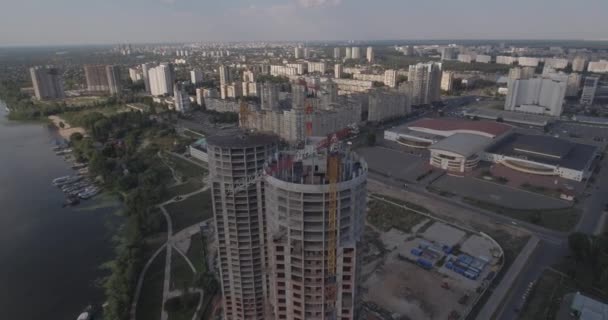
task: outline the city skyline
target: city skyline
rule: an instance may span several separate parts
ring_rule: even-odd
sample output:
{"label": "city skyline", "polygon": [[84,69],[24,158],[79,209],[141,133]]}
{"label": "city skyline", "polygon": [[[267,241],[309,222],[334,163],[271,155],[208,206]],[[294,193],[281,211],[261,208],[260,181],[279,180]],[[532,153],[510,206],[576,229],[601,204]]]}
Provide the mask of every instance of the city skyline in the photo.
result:
{"label": "city skyline", "polygon": [[[67,44],[107,44],[124,42],[143,43],[207,41],[302,41],[352,39],[356,40],[423,39],[545,39],[601,40],[606,36],[600,31],[608,28],[608,23],[601,15],[608,10],[608,2],[589,0],[583,4],[564,0],[527,2],[522,0],[500,3],[488,3],[477,0],[468,0],[463,2],[437,1],[430,3],[415,3],[391,0],[369,3],[359,0],[239,0],[228,3],[191,0],[136,0],[125,3],[114,0],[93,3],[73,0],[54,1],[26,0],[4,4],[0,17],[0,29],[20,31],[0,34],[0,46]],[[429,24],[427,19],[434,19],[437,23]]]}

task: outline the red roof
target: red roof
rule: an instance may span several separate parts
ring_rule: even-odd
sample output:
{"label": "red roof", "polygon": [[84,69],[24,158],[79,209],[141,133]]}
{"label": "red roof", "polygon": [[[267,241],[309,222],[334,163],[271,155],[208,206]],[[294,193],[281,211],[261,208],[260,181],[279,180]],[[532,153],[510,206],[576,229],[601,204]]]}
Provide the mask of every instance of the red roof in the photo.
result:
{"label": "red roof", "polygon": [[513,129],[510,125],[493,121],[479,121],[455,119],[447,119],[443,118],[435,119],[424,118],[408,124],[409,129],[413,129],[416,127],[440,131],[456,131],[460,130],[475,131],[495,136],[499,136]]}

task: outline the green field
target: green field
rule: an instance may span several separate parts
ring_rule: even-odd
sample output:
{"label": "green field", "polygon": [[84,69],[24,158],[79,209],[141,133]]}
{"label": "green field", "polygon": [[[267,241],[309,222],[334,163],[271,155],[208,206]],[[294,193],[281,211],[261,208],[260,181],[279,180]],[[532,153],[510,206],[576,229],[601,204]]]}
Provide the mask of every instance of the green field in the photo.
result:
{"label": "green field", "polygon": [[168,188],[164,199],[167,200],[171,199],[179,195],[183,195],[191,193],[200,189],[204,187],[203,181],[198,179],[189,179],[186,183]]}
{"label": "green field", "polygon": [[547,228],[559,231],[570,231],[576,224],[580,217],[580,212],[578,209],[571,207],[559,209],[530,210],[509,208],[492,203],[479,200],[468,197],[464,197],[463,202],[473,205],[482,209],[505,215],[517,220],[528,222]]}
{"label": "green field", "polygon": [[194,274],[192,270],[184,258],[180,253],[173,249],[171,267],[171,281],[170,286],[171,290],[179,289],[184,290],[190,287],[194,280]]}
{"label": "green field", "polygon": [[165,262],[165,253],[164,249],[156,258],[150,266],[144,278],[144,282],[142,287],[141,292],[137,306],[137,320],[155,320],[160,319],[163,294],[164,266]]}
{"label": "green field", "polygon": [[411,228],[424,221],[426,217],[415,212],[392,204],[377,200],[371,200],[368,204],[369,211],[368,214],[368,221],[377,228],[383,231],[387,231],[393,228],[395,228],[405,232],[411,232]]}
{"label": "green field", "polygon": [[545,270],[538,281],[537,281],[527,302],[521,311],[519,320],[532,320],[555,319],[560,306],[560,302],[564,295],[568,293],[577,291],[569,286],[568,281],[559,274],[550,270]]}
{"label": "green field", "polygon": [[171,166],[177,171],[184,177],[188,179],[191,178],[197,179],[201,179],[207,174],[207,170],[202,165],[198,165],[187,160],[181,158],[170,153],[165,153],[165,157]]}
{"label": "green field", "polygon": [[208,219],[212,217],[212,212],[211,195],[210,191],[205,191],[178,202],[171,203],[165,206],[166,210],[168,211],[172,218],[174,232],[176,233],[185,228]]}

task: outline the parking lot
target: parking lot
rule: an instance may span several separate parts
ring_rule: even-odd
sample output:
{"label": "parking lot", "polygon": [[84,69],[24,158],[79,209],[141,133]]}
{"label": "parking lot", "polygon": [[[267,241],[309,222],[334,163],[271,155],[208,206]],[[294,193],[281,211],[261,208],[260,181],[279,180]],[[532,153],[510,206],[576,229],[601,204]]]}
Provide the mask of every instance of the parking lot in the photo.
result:
{"label": "parking lot", "polygon": [[608,127],[588,124],[576,123],[558,122],[551,126],[549,133],[554,136],[570,140],[575,142],[594,145],[604,147],[608,142]]}
{"label": "parking lot", "polygon": [[393,177],[410,182],[416,181],[416,178],[430,169],[428,162],[428,155],[424,155],[424,152],[429,153],[425,150],[421,153],[419,150],[417,154],[406,153],[407,151],[390,149],[383,146],[377,146],[373,147],[364,147],[355,151],[366,160],[371,171]]}
{"label": "parking lot", "polygon": [[564,208],[572,205],[569,202],[543,195],[502,185],[496,183],[484,181],[471,176],[463,177],[456,177],[446,175],[436,180],[432,185],[438,189],[450,192],[458,195],[496,204],[501,206],[518,209],[551,209]]}

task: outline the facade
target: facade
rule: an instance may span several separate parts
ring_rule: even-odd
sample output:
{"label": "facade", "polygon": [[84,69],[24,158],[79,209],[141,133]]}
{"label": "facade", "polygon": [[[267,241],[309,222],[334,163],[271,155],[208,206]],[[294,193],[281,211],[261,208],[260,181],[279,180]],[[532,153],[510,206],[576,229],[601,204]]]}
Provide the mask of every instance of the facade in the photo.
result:
{"label": "facade", "polygon": [[270,74],[274,76],[293,76],[298,75],[298,71],[297,68],[279,65],[271,65],[270,68]]}
{"label": "facade", "polygon": [[473,61],[473,57],[469,54],[458,54],[457,60],[460,62],[467,63],[471,63]]}
{"label": "facade", "polygon": [[514,67],[509,70],[508,80],[525,80],[534,77],[535,73],[535,69],[530,67]]}
{"label": "facade", "polygon": [[129,76],[132,82],[136,82],[142,80],[143,80],[143,75],[140,69],[136,68],[129,68]]}
{"label": "facade", "polygon": [[513,64],[518,61],[518,59],[517,57],[505,56],[497,56],[496,59],[496,63],[499,64],[504,64],[509,65]]}
{"label": "facade", "polygon": [[587,71],[593,73],[608,73],[608,60],[602,60],[598,61],[593,61],[588,63],[588,66]]}
{"label": "facade", "polygon": [[[364,230],[367,205],[367,163],[353,152],[343,151],[330,156],[320,153],[311,158],[299,160],[294,153],[281,153],[270,163],[278,167],[265,177],[266,213],[268,236],[268,249],[270,276],[269,300],[273,311],[273,319],[297,320],[355,319],[359,271],[360,247]],[[336,172],[335,185],[328,184],[332,172]],[[279,164],[286,164],[286,168],[278,168]],[[333,211],[336,219],[329,218]]]}
{"label": "facade", "polygon": [[194,86],[203,82],[203,72],[199,69],[194,69],[190,71],[191,82]]}
{"label": "facade", "polygon": [[366,92],[374,87],[372,81],[368,81],[348,79],[332,79],[338,85],[339,93],[344,94],[360,92]]}
{"label": "facade", "polygon": [[227,66],[222,65],[219,67],[220,85],[227,85],[227,84],[232,82],[231,69]]}
{"label": "facade", "polygon": [[279,106],[279,97],[280,85],[273,83],[267,82],[262,85],[261,92],[262,90],[261,97],[261,110],[278,110]]}
{"label": "facade", "polygon": [[180,113],[185,113],[189,111],[190,109],[190,98],[185,89],[182,83],[178,82],[174,84],[174,90],[173,88],[174,96],[174,105],[175,111],[179,112]]}
{"label": "facade", "polygon": [[572,71],[575,72],[584,72],[586,68],[587,60],[585,57],[581,56],[578,56],[574,58],[572,62]]}
{"label": "facade", "polygon": [[373,47],[367,47],[366,54],[366,58],[368,62],[369,63],[373,63],[375,61],[374,50],[373,52]]}
{"label": "facade", "polygon": [[367,120],[373,122],[377,122],[399,117],[403,117],[411,112],[411,106],[409,97],[404,93],[398,91],[380,90],[375,90],[369,94],[368,116]]}
{"label": "facade", "polygon": [[211,184],[214,221],[217,237],[220,283],[222,287],[224,319],[231,320],[264,320],[269,318],[267,311],[267,254],[266,221],[264,205],[265,199],[264,185],[261,181],[248,185],[242,190],[235,192],[235,187],[264,168],[265,163],[277,150],[277,141],[275,137],[263,134],[250,134],[240,133],[236,135],[224,136],[215,136],[207,138],[207,150],[209,162],[209,176]]}
{"label": "facade", "polygon": [[493,58],[489,55],[484,55],[478,54],[475,59],[476,62],[481,63],[491,63],[492,59]]}
{"label": "facade", "polygon": [[352,53],[352,48],[350,47],[346,47],[345,50],[345,59],[351,59],[353,58]]}
{"label": "facade", "polygon": [[339,47],[335,47],[337,48],[334,48],[333,54],[333,58],[336,59],[336,60],[341,58],[341,54],[340,53],[341,49]]}
{"label": "facade", "polygon": [[154,96],[173,95],[174,76],[174,72],[173,65],[167,63],[163,63],[158,66],[154,68],[150,68],[148,71],[148,74],[150,86],[150,93]]}
{"label": "facade", "polygon": [[397,84],[397,71],[392,69],[390,69],[385,71],[384,76],[383,83],[387,86],[392,88],[396,88]]}
{"label": "facade", "polygon": [[444,47],[442,48],[441,49],[441,59],[442,61],[449,60],[453,60],[456,56],[456,48],[454,47]]}
{"label": "facade", "polygon": [[153,67],[149,64],[145,63],[141,65],[142,73],[142,78],[144,81],[145,88],[146,92],[151,93],[151,89],[149,77],[149,69]]}
{"label": "facade", "polygon": [[518,60],[517,60],[520,66],[528,67],[532,67],[536,68],[539,64],[540,63],[540,59],[539,58],[525,57],[519,57]]}
{"label": "facade", "polygon": [[65,97],[63,77],[62,70],[54,67],[43,67],[39,66],[30,68],[30,74],[36,98],[39,100],[60,99]]}
{"label": "facade", "polygon": [[549,66],[550,67],[557,70],[565,69],[568,65],[569,63],[568,59],[562,58],[546,58],[545,60],[544,58],[544,63],[545,67]]}
{"label": "facade", "polygon": [[342,64],[335,64],[334,67],[334,76],[337,80],[338,79],[342,78],[343,74],[343,68]]}
{"label": "facade", "polygon": [[568,76],[566,93],[566,97],[574,97],[578,96],[581,85],[582,79],[582,74],[572,72]]}
{"label": "facade", "polygon": [[448,71],[443,71],[441,81],[441,90],[445,91],[446,92],[451,92],[453,88],[454,78],[454,72]]}
{"label": "facade", "polygon": [[351,50],[352,58],[353,59],[361,59],[361,55],[360,48],[358,47],[352,47],[352,52]]}
{"label": "facade", "polygon": [[421,63],[409,66],[409,71],[408,82],[410,82],[412,86],[412,105],[425,105],[440,101],[440,96],[441,78],[442,72],[440,63],[429,62],[431,63]]}
{"label": "facade", "polygon": [[560,116],[562,112],[564,100],[566,94],[568,75],[552,74],[541,78],[537,78],[522,80],[509,81],[509,88],[505,103],[505,110],[510,111],[515,111],[538,114],[544,114],[554,116]]}
{"label": "facade", "polygon": [[113,65],[108,65],[107,67],[106,65],[106,70],[110,95],[118,95],[120,94],[122,90],[121,71],[119,66]]}
{"label": "facade", "polygon": [[87,91],[92,92],[104,92],[109,91],[108,79],[105,65],[85,65],[84,70],[87,86]]}
{"label": "facade", "polygon": [[197,105],[203,107],[205,104],[205,100],[203,88],[197,88],[196,91],[196,100]]}
{"label": "facade", "polygon": [[599,80],[601,78],[592,76],[587,76],[584,81],[582,93],[580,103],[584,105],[592,105],[594,102],[595,97],[598,86]]}
{"label": "facade", "polygon": [[296,74],[298,75],[302,75],[308,71],[308,64],[304,63],[290,63],[285,66],[289,68],[293,68],[296,70]]}
{"label": "facade", "polygon": [[326,72],[327,67],[325,62],[308,62],[307,66],[308,72],[309,73],[314,73],[316,72],[322,74],[320,75],[324,75]]}

